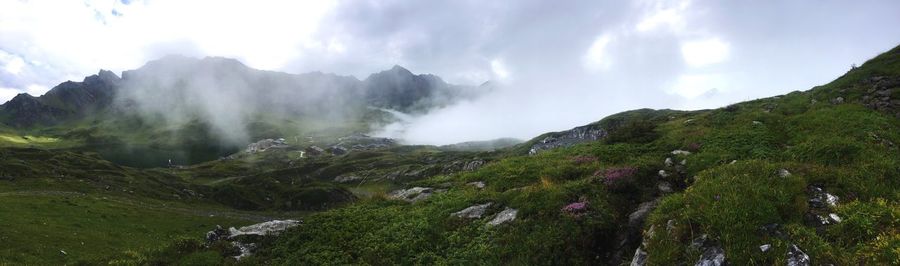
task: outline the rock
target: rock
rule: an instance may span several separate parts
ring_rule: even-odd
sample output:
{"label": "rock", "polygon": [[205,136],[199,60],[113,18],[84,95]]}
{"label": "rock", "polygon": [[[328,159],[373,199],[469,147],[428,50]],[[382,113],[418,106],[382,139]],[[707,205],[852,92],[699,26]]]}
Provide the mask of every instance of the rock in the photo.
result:
{"label": "rock", "polygon": [[290,228],[300,225],[300,221],[296,220],[274,220],[247,226],[236,229],[233,227],[229,228],[229,238],[234,238],[243,235],[257,235],[261,236],[272,235],[277,235]]}
{"label": "rock", "polygon": [[481,218],[484,214],[488,207],[489,207],[494,203],[487,203],[479,205],[474,205],[457,212],[452,213],[451,215],[459,218],[476,219]]}
{"label": "rock", "polygon": [[737,163],[737,160],[733,160],[728,164],[733,164]]}
{"label": "rock", "polygon": [[838,197],[833,195],[826,192],[827,193],[824,193],[825,198],[825,202],[831,207],[835,207],[837,204],[839,199]]}
{"label": "rock", "polygon": [[646,265],[646,261],[648,257],[648,253],[645,251],[640,247],[638,247],[635,251],[635,253],[632,260],[630,264],[630,266],[642,266]]}
{"label": "rock", "polygon": [[237,242],[232,242],[233,246],[237,248],[239,253],[239,255],[235,256],[233,256],[234,259],[239,260],[248,256],[252,255],[255,250],[256,250],[257,246],[255,243],[245,243],[239,242],[235,241]]}
{"label": "rock", "polygon": [[347,154],[349,152],[348,149],[344,148],[345,147],[338,145],[334,145],[336,146],[329,147],[328,152],[329,152],[333,155],[337,155],[336,156]]}
{"label": "rock", "polygon": [[684,159],[679,162],[679,163],[681,166],[685,166],[687,162],[686,159]]}
{"label": "rock", "polygon": [[642,224],[645,219],[653,209],[655,209],[659,202],[659,198],[651,201],[641,203],[637,208],[637,209],[628,216],[628,225],[633,228],[638,227]]}
{"label": "rock", "polygon": [[831,213],[830,212],[829,217],[833,222],[838,223],[842,222],[842,218],[840,218],[837,214],[833,213]]}
{"label": "rock", "polygon": [[771,244],[766,244],[759,246],[759,248],[761,251],[762,252],[766,252],[771,248]]}
{"label": "rock", "polygon": [[507,207],[505,209],[496,215],[494,219],[487,223],[491,226],[496,226],[502,224],[514,221],[516,219],[518,211],[519,210]]}
{"label": "rock", "polygon": [[772,236],[780,238],[784,237],[784,233],[780,231],[781,225],[777,223],[772,223],[761,226],[759,229],[759,231],[762,235],[767,236]]}
{"label": "rock", "polygon": [[671,154],[676,155],[690,155],[691,153],[692,152],[681,150],[673,150],[671,153]]}
{"label": "rock", "polygon": [[725,253],[723,249],[717,246],[706,248],[701,257],[695,264],[695,266],[720,266],[725,265]]}
{"label": "rock", "polygon": [[690,245],[691,248],[697,250],[701,250],[706,244],[709,238],[707,234],[702,234],[702,235],[692,240],[692,241]]}
{"label": "rock", "polygon": [[786,257],[786,261],[788,266],[806,266],[810,265],[810,260],[809,256],[802,251],[798,246],[792,244],[789,248]]}
{"label": "rock", "polygon": [[529,155],[533,155],[541,151],[570,146],[580,143],[599,140],[607,136],[608,132],[604,129],[596,125],[589,125],[574,128],[570,130],[566,131],[551,133],[546,137],[534,144],[529,151]]}
{"label": "rock", "polygon": [[325,153],[325,150],[317,146],[310,146],[305,149],[304,150],[306,155],[311,156],[316,156],[321,155]]}
{"label": "rock", "polygon": [[788,170],[784,169],[781,169],[777,171],[777,175],[780,177],[785,178],[791,176],[791,174]]}
{"label": "rock", "polygon": [[245,151],[250,154],[261,152],[265,151],[272,148],[283,148],[288,147],[285,142],[283,138],[277,139],[264,139],[248,145]]}
{"label": "rock", "polygon": [[338,176],[334,178],[334,181],[340,183],[345,183],[360,180],[364,179],[363,177],[355,175],[341,175],[343,176]]}
{"label": "rock", "polygon": [[659,170],[658,174],[660,177],[665,178],[669,176],[669,174],[664,170]]}
{"label": "rock", "polygon": [[674,164],[673,160],[670,158],[666,158],[664,164],[665,162],[666,167],[672,167]]}
{"label": "rock", "polygon": [[475,160],[465,163],[462,169],[464,171],[473,171],[479,168],[485,164],[485,162],[486,161],[478,159],[480,160]]}
{"label": "rock", "polygon": [[831,100],[832,105],[833,104],[835,104],[835,105],[844,103],[845,99],[842,97],[837,97]]}
{"label": "rock", "polygon": [[477,181],[473,182],[466,183],[466,185],[471,186],[472,186],[478,189],[482,189],[485,188],[486,185],[485,184],[483,181]]}
{"label": "rock", "polygon": [[760,121],[752,121],[752,124],[755,125],[762,125],[764,124]]}
{"label": "rock", "polygon": [[426,199],[431,196],[433,192],[434,192],[432,188],[420,187],[413,187],[413,188],[397,190],[391,193],[390,192],[390,197],[396,199],[403,200],[409,202],[417,202]]}
{"label": "rock", "polygon": [[212,243],[221,239],[227,239],[229,236],[229,231],[224,229],[221,226],[217,225],[215,229],[206,233],[206,243],[208,244]]}
{"label": "rock", "polygon": [[657,182],[657,187],[660,192],[665,194],[672,193],[673,191],[673,190],[670,183],[666,181],[662,181],[658,183]]}

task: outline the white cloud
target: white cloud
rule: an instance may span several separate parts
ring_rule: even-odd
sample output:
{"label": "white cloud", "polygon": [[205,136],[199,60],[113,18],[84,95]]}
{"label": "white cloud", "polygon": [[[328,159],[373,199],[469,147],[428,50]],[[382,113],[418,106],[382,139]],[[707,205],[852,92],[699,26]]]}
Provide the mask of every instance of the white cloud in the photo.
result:
{"label": "white cloud", "polygon": [[40,96],[49,91],[48,87],[37,84],[32,84],[28,86],[27,86],[25,90],[25,92],[33,96]]}
{"label": "white cloud", "polygon": [[609,57],[608,46],[613,39],[613,37],[609,34],[603,34],[595,39],[591,46],[588,49],[584,59],[584,66],[590,70],[603,70],[608,69],[611,65],[611,61]]}
{"label": "white cloud", "polygon": [[0,102],[5,102],[10,100],[18,94],[20,93],[18,89],[0,87]]}
{"label": "white cloud", "polygon": [[700,67],[709,65],[719,63],[728,59],[730,51],[729,44],[717,38],[711,38],[700,40],[688,41],[681,43],[681,53],[684,60],[689,66],[696,67]]}
{"label": "white cloud", "polygon": [[500,80],[506,80],[510,78],[510,72],[502,61],[498,59],[495,59],[491,61],[491,69],[495,77]]}
{"label": "white cloud", "polygon": [[690,5],[690,1],[676,1],[669,3],[666,1],[650,1],[651,11],[647,14],[635,25],[635,29],[639,32],[649,32],[660,29],[666,29],[675,32],[681,32],[685,27],[686,23],[685,12]]}
{"label": "white cloud", "polygon": [[727,90],[728,80],[724,75],[714,74],[686,74],[678,77],[673,85],[666,91],[671,94],[675,94],[688,99],[694,99],[702,95],[712,92]]}

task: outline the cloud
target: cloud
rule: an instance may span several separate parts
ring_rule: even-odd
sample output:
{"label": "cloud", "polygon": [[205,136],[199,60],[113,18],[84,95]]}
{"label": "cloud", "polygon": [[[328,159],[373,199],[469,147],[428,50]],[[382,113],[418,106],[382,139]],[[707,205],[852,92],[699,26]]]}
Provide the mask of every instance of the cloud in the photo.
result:
{"label": "cloud", "polygon": [[729,55],[729,44],[717,38],[710,38],[708,39],[687,41],[681,44],[681,51],[684,61],[689,65],[693,67],[701,67],[722,62],[728,59]]}
{"label": "cloud", "polygon": [[698,0],[584,1],[397,1],[393,0],[329,1],[177,1],[173,0],[119,1],[36,1],[0,1],[0,51],[22,58],[23,64],[0,61],[0,87],[25,92],[33,84],[50,88],[65,80],[80,80],[101,68],[119,71],[136,68],[145,62],[172,53],[194,56],[221,56],[235,58],[252,67],[294,73],[321,71],[363,77],[398,64],[418,73],[433,73],[452,83],[476,85],[488,80],[502,80],[502,88],[484,98],[440,109],[425,116],[411,118],[397,136],[423,143],[444,143],[460,140],[532,136],[547,131],[560,130],[592,122],[612,113],[635,108],[703,108],[803,89],[827,82],[846,71],[852,62],[857,64],[898,44],[900,25],[900,2],[784,1],[743,2]]}

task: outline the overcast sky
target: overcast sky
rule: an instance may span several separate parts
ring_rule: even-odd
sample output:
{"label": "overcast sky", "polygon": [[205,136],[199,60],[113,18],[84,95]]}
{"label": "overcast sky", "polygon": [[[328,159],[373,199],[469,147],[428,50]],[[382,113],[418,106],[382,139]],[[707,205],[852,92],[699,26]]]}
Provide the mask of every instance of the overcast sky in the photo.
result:
{"label": "overcast sky", "polygon": [[104,68],[119,73],[168,54],[233,57],[254,68],[295,73],[322,71],[365,78],[369,74],[399,64],[416,73],[434,73],[453,83],[475,85],[491,79],[505,85],[501,89],[476,101],[465,102],[415,118],[399,136],[410,142],[435,144],[502,137],[529,138],[546,131],[561,130],[595,121],[611,113],[643,107],[687,109],[708,108],[810,88],[830,81],[850,68],[900,43],[900,1],[603,1],[599,0],[581,1],[226,1],[140,0],[32,1],[0,0],[0,101],[4,102],[22,91],[38,96],[64,80],[79,80]]}

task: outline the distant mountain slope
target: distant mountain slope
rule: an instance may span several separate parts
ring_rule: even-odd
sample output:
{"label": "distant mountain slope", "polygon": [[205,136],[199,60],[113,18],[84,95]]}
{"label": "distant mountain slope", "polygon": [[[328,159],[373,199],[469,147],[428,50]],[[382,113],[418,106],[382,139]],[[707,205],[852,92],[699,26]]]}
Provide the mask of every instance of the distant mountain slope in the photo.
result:
{"label": "distant mountain slope", "polygon": [[191,116],[210,116],[228,123],[235,123],[257,114],[299,115],[327,119],[356,114],[371,106],[408,111],[425,111],[436,106],[445,105],[464,98],[476,97],[481,92],[475,87],[451,85],[434,75],[416,75],[399,66],[373,75],[363,81],[350,77],[318,72],[295,74],[252,69],[233,59],[214,57],[200,59],[178,56],[169,56],[149,62],[140,68],[123,72],[122,79],[109,71],[101,70],[99,74],[86,77],[83,82],[68,81],[60,84],[41,97],[21,95],[0,106],[0,122],[13,127],[23,128],[52,125],[108,109],[114,105],[125,108],[117,111],[135,109],[142,113],[148,113],[171,119],[184,119]]}

